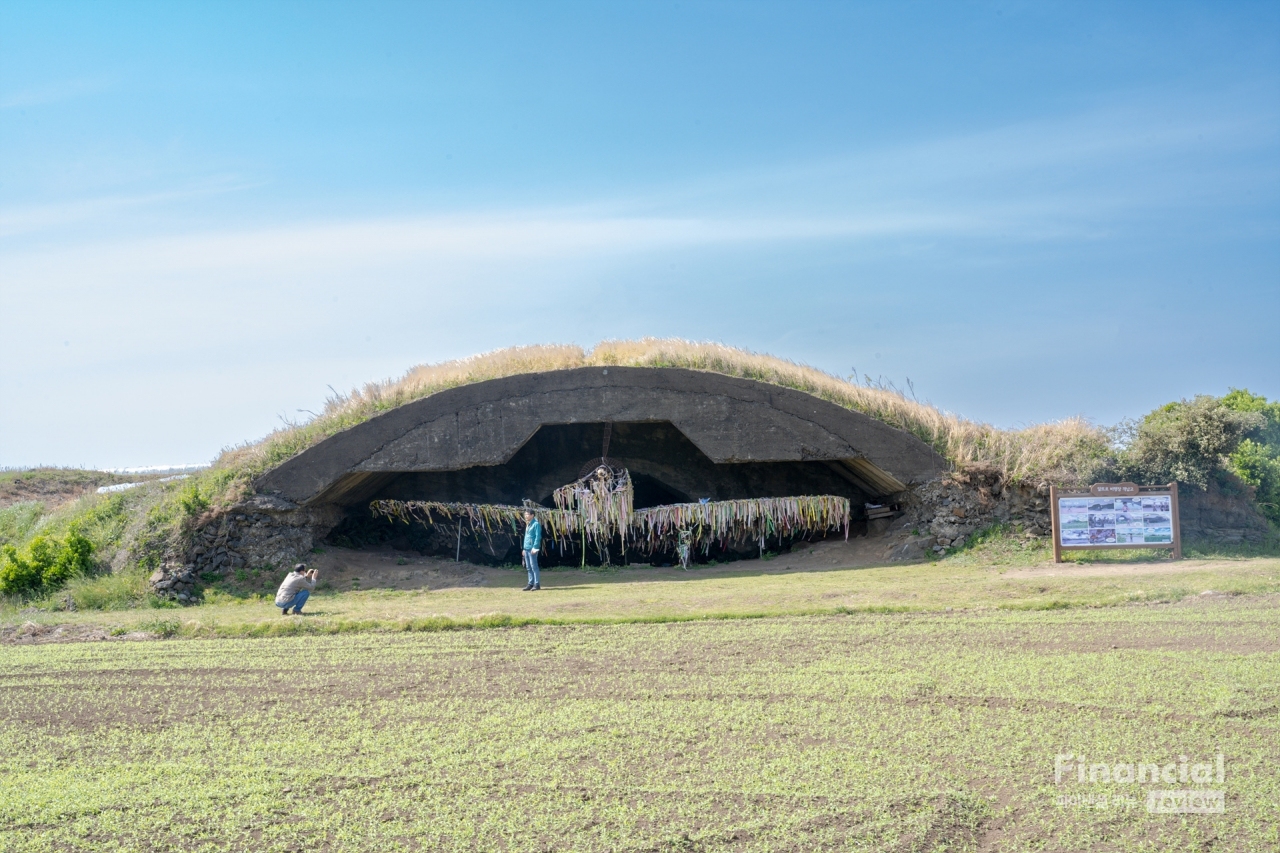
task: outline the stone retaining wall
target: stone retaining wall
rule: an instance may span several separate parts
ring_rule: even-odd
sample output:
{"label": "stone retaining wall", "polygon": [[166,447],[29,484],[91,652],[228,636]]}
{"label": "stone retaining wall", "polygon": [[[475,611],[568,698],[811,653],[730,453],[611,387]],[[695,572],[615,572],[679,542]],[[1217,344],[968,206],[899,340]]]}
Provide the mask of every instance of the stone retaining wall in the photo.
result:
{"label": "stone retaining wall", "polygon": [[1261,544],[1273,535],[1266,519],[1260,512],[1252,497],[1252,488],[1232,476],[1225,478],[1225,485],[1213,480],[1205,490],[1189,487],[1180,487],[1180,526],[1184,542],[1205,541],[1223,544]]}
{"label": "stone retaining wall", "polygon": [[907,561],[935,557],[950,549],[962,547],[974,533],[995,523],[1018,524],[1028,537],[1044,537],[1050,535],[1049,484],[1015,486],[1003,482],[998,472],[976,470],[948,474],[920,486],[908,494],[901,503],[903,515],[890,525],[887,557],[894,561]]}
{"label": "stone retaining wall", "polygon": [[284,568],[302,559],[344,516],[337,507],[304,508],[275,496],[255,496],[214,516],[198,527],[186,552],[179,556],[170,558],[150,577],[151,588],[160,596],[186,603],[194,600],[200,585],[212,576],[224,576],[246,566]]}
{"label": "stone retaining wall", "polygon": [[935,540],[930,548],[936,552],[963,546],[972,534],[995,523],[1018,523],[1027,535],[1037,537],[1050,536],[1051,524],[1048,482],[1035,485],[1013,485],[1004,483],[997,472],[975,471],[951,474],[928,483],[915,491],[907,513],[917,526],[926,527]]}

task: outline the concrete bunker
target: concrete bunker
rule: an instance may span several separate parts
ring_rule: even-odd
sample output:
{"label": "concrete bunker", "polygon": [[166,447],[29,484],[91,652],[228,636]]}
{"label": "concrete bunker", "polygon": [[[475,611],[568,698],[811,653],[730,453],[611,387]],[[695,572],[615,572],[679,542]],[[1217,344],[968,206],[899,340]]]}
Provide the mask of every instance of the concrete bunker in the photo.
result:
{"label": "concrete bunker", "polygon": [[[327,534],[331,543],[355,546],[389,545],[431,553],[454,555],[455,539],[441,531],[410,529],[371,516],[369,503],[378,499],[517,504],[527,499],[548,506],[552,491],[582,475],[585,468],[605,456],[631,472],[637,508],[694,501],[827,494],[849,498],[856,530],[865,505],[893,500],[912,486],[934,478],[946,467],[943,458],[915,436],[806,393],[756,381],[682,368],[614,368],[564,370],[495,379],[443,391],[397,408],[329,438],[263,475],[255,485],[259,494],[274,495],[307,508],[325,508],[344,519]],[[492,541],[468,542],[464,557],[479,562],[511,562],[517,543]]]}

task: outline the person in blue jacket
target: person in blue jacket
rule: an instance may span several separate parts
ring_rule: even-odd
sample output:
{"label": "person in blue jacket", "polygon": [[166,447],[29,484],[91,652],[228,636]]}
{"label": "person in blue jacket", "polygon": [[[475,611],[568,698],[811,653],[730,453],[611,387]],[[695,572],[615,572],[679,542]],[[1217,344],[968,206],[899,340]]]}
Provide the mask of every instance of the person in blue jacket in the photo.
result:
{"label": "person in blue jacket", "polygon": [[540,522],[531,511],[525,511],[526,528],[523,541],[522,552],[524,563],[528,576],[528,583],[522,591],[535,591],[541,589],[539,572],[538,555],[542,540],[542,530]]}

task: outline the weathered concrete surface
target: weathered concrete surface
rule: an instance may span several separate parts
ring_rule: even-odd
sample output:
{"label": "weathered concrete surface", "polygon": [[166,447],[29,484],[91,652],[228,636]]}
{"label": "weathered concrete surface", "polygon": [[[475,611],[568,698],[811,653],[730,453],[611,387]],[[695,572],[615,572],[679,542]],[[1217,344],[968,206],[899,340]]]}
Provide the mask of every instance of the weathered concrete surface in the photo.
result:
{"label": "weathered concrete surface", "polygon": [[592,368],[513,376],[451,389],[400,407],[321,442],[262,476],[255,485],[258,493],[272,493],[301,504],[343,502],[344,492],[369,493],[403,472],[445,472],[508,463],[544,424],[669,422],[713,463],[816,462],[837,464],[840,475],[872,494],[890,494],[935,477],[947,467],[944,459],[921,440],[872,418],[807,394],[760,382],[677,368]]}

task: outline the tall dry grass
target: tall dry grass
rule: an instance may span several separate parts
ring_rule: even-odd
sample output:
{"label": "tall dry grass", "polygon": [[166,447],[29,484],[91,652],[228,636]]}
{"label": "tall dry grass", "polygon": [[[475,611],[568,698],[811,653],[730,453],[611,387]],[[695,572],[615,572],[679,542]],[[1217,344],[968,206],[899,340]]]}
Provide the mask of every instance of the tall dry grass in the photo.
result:
{"label": "tall dry grass", "polygon": [[226,451],[214,467],[236,468],[253,477],[331,435],[405,403],[460,385],[520,374],[592,366],[682,367],[756,380],[799,390],[873,417],[923,439],[959,469],[979,467],[997,469],[1010,482],[1050,480],[1066,484],[1086,481],[1111,448],[1106,434],[1081,417],[1009,431],[969,420],[908,397],[894,388],[856,383],[793,361],[718,344],[672,339],[648,339],[601,342],[589,351],[573,345],[539,345],[508,348],[443,363],[418,365],[398,379],[372,383],[330,399],[319,417],[274,432],[261,441]]}

